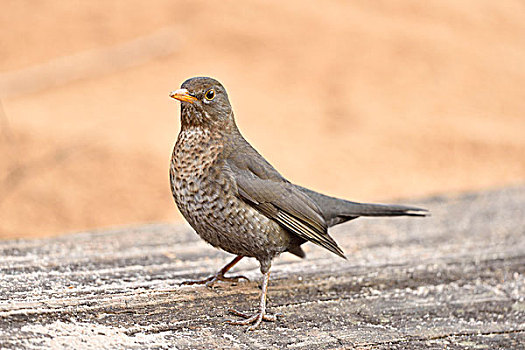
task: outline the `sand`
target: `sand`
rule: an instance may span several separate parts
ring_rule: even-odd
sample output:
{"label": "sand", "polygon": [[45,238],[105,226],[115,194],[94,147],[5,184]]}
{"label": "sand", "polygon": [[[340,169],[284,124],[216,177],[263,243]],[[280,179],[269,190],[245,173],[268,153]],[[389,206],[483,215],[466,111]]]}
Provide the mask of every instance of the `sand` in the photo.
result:
{"label": "sand", "polygon": [[228,90],[239,127],[250,142],[289,180],[324,192],[354,200],[387,202],[402,199],[507,186],[525,182],[525,6],[519,1],[334,1],[315,2],[289,1],[210,2],[204,1],[116,1],[109,3],[49,1],[38,3],[9,0],[0,15],[0,101],[0,238],[41,237],[88,229],[148,222],[182,220],[172,200],[168,180],[169,156],[179,128],[179,105],[167,95],[189,77],[206,74],[222,81]]}

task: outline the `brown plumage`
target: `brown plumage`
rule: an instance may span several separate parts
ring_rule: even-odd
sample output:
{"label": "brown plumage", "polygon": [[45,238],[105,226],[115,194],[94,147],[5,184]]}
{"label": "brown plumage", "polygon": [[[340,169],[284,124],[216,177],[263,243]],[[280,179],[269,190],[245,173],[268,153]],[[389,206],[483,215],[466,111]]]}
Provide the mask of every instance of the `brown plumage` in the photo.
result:
{"label": "brown plumage", "polygon": [[285,251],[304,258],[301,245],[308,240],[344,258],[344,253],[327,231],[328,227],[362,216],[424,216],[428,213],[425,209],[396,205],[362,204],[326,196],[291,183],[279,174],[242,136],[236,125],[226,91],[220,83],[212,78],[200,77],[189,79],[182,84],[181,89],[172,92],[170,96],[181,101],[181,129],[173,151],[170,170],[171,187],[176,204],[183,215],[199,236],[212,245],[238,256],[215,275],[203,281],[189,282],[212,284],[219,280],[236,280],[242,277],[227,278],[223,275],[243,257],[255,257],[259,262],[264,277],[259,312],[251,316],[232,310],[234,314],[245,317],[244,321],[231,322],[237,324],[253,324],[250,329],[256,328],[263,320],[274,321],[277,317],[266,314],[266,296],[272,259]]}

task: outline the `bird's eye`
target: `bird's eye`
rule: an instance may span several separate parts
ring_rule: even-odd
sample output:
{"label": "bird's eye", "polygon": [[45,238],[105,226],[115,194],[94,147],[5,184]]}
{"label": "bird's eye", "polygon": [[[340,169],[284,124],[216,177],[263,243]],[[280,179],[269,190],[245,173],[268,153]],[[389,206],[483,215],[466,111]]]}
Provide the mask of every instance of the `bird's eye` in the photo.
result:
{"label": "bird's eye", "polygon": [[212,89],[208,90],[205,94],[205,98],[210,101],[214,99],[215,95],[215,91]]}

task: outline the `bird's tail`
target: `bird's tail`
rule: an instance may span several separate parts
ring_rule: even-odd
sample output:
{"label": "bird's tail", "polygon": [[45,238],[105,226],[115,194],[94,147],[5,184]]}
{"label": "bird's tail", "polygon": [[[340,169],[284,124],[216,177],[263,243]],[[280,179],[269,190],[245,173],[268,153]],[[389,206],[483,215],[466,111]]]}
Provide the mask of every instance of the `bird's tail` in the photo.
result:
{"label": "bird's tail", "polygon": [[375,204],[349,202],[351,201],[340,200],[342,205],[342,212],[339,214],[366,216],[428,216],[429,214],[428,210],[411,206],[399,205]]}
{"label": "bird's tail", "polygon": [[361,203],[353,202],[324,195],[320,193],[298,186],[297,187],[317,203],[329,227],[354,219],[361,216],[429,216],[430,214],[428,210],[411,206],[378,204]]}

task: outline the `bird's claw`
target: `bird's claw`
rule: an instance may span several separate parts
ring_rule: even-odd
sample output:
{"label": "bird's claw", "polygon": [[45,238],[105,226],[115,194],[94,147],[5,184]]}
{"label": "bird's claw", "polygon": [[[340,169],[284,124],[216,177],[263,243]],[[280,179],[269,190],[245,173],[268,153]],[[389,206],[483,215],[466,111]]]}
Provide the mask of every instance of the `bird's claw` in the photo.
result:
{"label": "bird's claw", "polygon": [[216,274],[202,280],[189,281],[185,281],[181,283],[184,285],[188,285],[203,284],[210,288],[212,288],[217,281],[221,281],[226,282],[235,283],[243,279],[247,281],[249,281],[250,280],[246,277],[241,275],[227,277],[223,275],[225,274]]}
{"label": "bird's claw", "polygon": [[237,325],[252,325],[246,329],[249,331],[253,331],[260,325],[262,321],[275,322],[280,317],[284,315],[277,313],[279,314],[270,315],[263,311],[259,311],[258,313],[251,315],[232,309],[227,310],[233,314],[237,316],[245,318],[245,320],[227,320],[226,322],[230,324]]}

